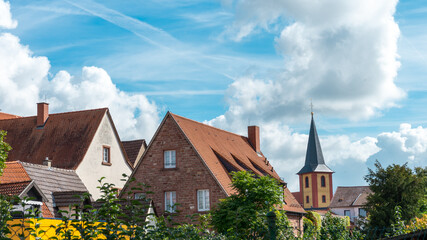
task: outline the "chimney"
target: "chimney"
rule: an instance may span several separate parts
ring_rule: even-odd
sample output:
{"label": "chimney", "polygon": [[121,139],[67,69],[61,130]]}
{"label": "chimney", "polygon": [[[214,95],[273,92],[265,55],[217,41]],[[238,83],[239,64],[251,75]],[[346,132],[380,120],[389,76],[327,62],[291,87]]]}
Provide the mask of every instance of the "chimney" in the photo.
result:
{"label": "chimney", "polygon": [[51,167],[52,160],[47,157],[46,157],[44,161],[43,159],[43,165],[48,166],[49,170]]}
{"label": "chimney", "polygon": [[257,153],[260,153],[260,138],[259,127],[257,126],[248,126],[248,138],[250,143],[254,149]]}
{"label": "chimney", "polygon": [[37,127],[43,127],[49,115],[48,109],[48,105],[50,104],[43,102],[39,102],[41,103],[37,103]]}

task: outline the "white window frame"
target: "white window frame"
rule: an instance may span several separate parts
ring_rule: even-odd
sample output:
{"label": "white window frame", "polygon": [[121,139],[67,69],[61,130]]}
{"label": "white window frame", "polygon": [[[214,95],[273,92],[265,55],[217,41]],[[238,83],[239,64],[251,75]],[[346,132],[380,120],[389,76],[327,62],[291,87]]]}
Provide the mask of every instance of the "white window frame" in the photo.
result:
{"label": "white window frame", "polygon": [[176,168],[176,151],[174,150],[168,150],[164,151],[164,168]]}
{"label": "white window frame", "polygon": [[[347,216],[351,218],[351,210],[344,210],[344,216]],[[348,212],[348,215],[345,214]]]}
{"label": "white window frame", "polygon": [[174,213],[176,212],[176,205],[175,207],[176,201],[176,192],[174,191],[167,191],[169,192],[165,192],[165,212]]}
{"label": "white window frame", "polygon": [[138,192],[140,193],[134,193],[134,199],[145,199],[146,198],[145,193]]}
{"label": "white window frame", "polygon": [[111,154],[110,150],[111,151],[110,147],[105,145],[103,147],[103,160],[102,158],[103,163],[109,164],[110,162],[111,164],[111,160],[110,158]]}
{"label": "white window frame", "polygon": [[[359,207],[358,212],[359,217],[367,217],[367,213],[366,209],[362,208],[360,208]],[[364,212],[364,215],[361,215],[362,211]]]}
{"label": "white window frame", "polygon": [[197,191],[197,201],[198,211],[209,211],[210,209],[210,202],[209,189],[202,189]]}

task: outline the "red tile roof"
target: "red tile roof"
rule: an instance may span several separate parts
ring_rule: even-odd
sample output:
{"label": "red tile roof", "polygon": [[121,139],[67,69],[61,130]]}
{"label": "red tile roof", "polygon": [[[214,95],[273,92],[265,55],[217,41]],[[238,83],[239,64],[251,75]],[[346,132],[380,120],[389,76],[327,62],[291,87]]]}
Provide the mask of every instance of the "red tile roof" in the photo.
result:
{"label": "red tile roof", "polygon": [[21,118],[20,117],[20,116],[10,114],[6,113],[4,113],[0,112],[0,120],[7,119]]}
{"label": "red tile roof", "polygon": [[44,201],[41,209],[41,210],[43,218],[54,218],[53,214],[50,211],[45,202]]}
{"label": "red tile roof", "polygon": [[31,181],[31,179],[23,167],[20,162],[15,161],[13,162],[6,162],[5,165],[2,176],[0,176],[0,184],[9,183],[13,183]]}
{"label": "red tile roof", "polygon": [[[214,176],[229,196],[235,191],[231,187],[231,178],[226,168],[238,170],[249,170],[258,175],[269,175],[274,178],[283,183],[279,176],[269,162],[262,154],[258,154],[252,147],[247,137],[239,135],[226,131],[201,123],[170,113],[170,115],[175,121],[179,127],[183,132]],[[287,204],[284,210],[296,212],[305,212],[287,188],[285,190],[285,197]]]}
{"label": "red tile roof", "polygon": [[292,194],[297,201],[302,205],[302,203],[303,205],[302,196],[301,192],[292,192]]}
{"label": "red tile roof", "polygon": [[12,147],[8,157],[9,161],[14,161],[18,160],[31,163],[42,164],[44,159],[47,157],[52,160],[52,166],[67,169],[76,169],[83,159],[104,115],[108,112],[107,108],[98,109],[72,112],[54,114],[50,114],[43,128],[40,129],[36,127],[36,116],[10,119],[0,120],[0,130],[7,130],[7,135],[4,140],[9,143]]}
{"label": "red tile roof", "polygon": [[123,146],[128,157],[130,162],[131,162],[132,166],[134,166],[136,161],[137,161],[138,156],[142,156],[142,153],[139,152],[144,151],[147,147],[146,143],[144,139],[140,139],[138,140],[126,141],[122,141]]}
{"label": "red tile roof", "polygon": [[4,183],[0,184],[0,194],[4,195],[13,196],[19,196],[24,190],[31,182],[32,181],[24,181],[22,182],[14,182]]}

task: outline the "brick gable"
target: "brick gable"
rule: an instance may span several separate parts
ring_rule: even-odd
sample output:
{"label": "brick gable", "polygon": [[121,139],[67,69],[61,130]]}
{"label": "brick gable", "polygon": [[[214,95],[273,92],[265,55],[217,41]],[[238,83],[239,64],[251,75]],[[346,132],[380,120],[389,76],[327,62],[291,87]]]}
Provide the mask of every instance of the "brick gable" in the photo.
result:
{"label": "brick gable", "polygon": [[[205,189],[209,189],[211,207],[217,204],[219,200],[226,197],[226,194],[220,186],[202,160],[187,139],[174,120],[171,115],[167,115],[142,158],[138,166],[133,174],[137,181],[132,183],[130,187],[135,187],[137,182],[144,183],[152,187],[149,190],[154,193],[149,196],[154,202],[155,209],[160,216],[165,212],[165,191],[176,191],[176,201],[180,204],[176,209],[181,212],[175,220],[179,222],[190,221],[184,217],[187,215],[197,213],[197,190]],[[176,150],[176,168],[170,169],[164,169],[163,156],[165,150]]]}

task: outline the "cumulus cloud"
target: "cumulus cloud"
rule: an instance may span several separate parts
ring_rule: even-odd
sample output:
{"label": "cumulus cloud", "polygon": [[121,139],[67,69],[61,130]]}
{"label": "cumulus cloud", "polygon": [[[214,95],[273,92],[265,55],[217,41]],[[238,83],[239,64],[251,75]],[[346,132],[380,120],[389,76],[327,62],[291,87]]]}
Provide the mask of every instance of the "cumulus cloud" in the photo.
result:
{"label": "cumulus cloud", "polygon": [[394,80],[400,65],[397,53],[397,41],[400,31],[393,17],[397,1],[345,1],[333,0],[313,2],[309,1],[241,0],[235,2],[236,19],[227,31],[238,41],[255,33],[260,29],[267,29],[274,24],[284,26],[275,41],[276,49],[284,58],[283,73],[260,79],[252,75],[238,78],[230,85],[227,98],[230,108],[221,118],[216,120],[216,124],[226,121],[226,125],[238,118],[246,119],[250,116],[264,120],[271,119],[284,119],[288,121],[300,120],[301,116],[306,114],[307,106],[311,97],[318,111],[329,116],[347,118],[353,120],[366,119],[380,113],[384,109],[396,106],[397,101],[404,97],[405,93],[395,85]]}
{"label": "cumulus cloud", "polygon": [[[226,98],[229,108],[224,114],[207,122],[212,125],[243,133],[242,123],[259,124],[263,130],[263,150],[293,190],[298,186],[295,174],[304,163],[307,135],[295,133],[288,125],[306,119],[310,99],[314,99],[315,111],[327,117],[354,120],[366,119],[381,114],[382,110],[397,106],[398,101],[406,94],[394,84],[399,64],[397,52],[397,41],[400,34],[399,28],[393,17],[397,1],[382,0],[373,2],[369,0],[353,1],[328,0],[324,1],[258,0],[223,1],[225,6],[235,11],[234,23],[227,27],[224,34],[236,41],[241,41],[261,31],[278,32],[274,43],[278,53],[283,56],[283,69],[281,73],[261,78],[255,74],[239,77],[228,88]],[[322,137],[323,152],[328,165],[338,172],[334,175],[340,180],[339,184],[363,184],[363,176],[366,171],[367,160],[382,149],[382,136],[352,139],[344,135]],[[417,146],[413,151],[422,147]]]}
{"label": "cumulus cloud", "polygon": [[8,2],[0,1],[0,28],[12,29],[17,27],[17,21],[12,19],[12,16],[10,10],[10,3]]}
{"label": "cumulus cloud", "polygon": [[[288,184],[289,188],[293,191],[299,191],[299,186],[298,177],[296,174],[304,165],[308,138],[308,134],[300,134],[285,124],[278,122],[265,123],[261,127],[261,144],[262,150],[279,174]],[[367,170],[365,162],[371,156],[381,149],[376,145],[377,139],[370,137],[366,137],[359,140],[353,141],[347,136],[343,135],[337,136],[320,137],[321,144],[326,164],[333,170],[337,172],[334,176],[335,179],[340,179],[337,184],[346,185],[363,184],[363,173]],[[309,122],[307,125],[307,133],[309,129]]]}
{"label": "cumulus cloud", "polygon": [[129,139],[144,137],[150,139],[157,127],[159,120],[157,107],[154,102],[150,102],[143,94],[130,94],[119,90],[112,81],[110,77],[104,69],[96,67],[83,67],[81,77],[71,76],[67,71],[59,71],[49,83],[45,91],[49,93],[48,101],[52,103],[52,108],[58,111],[95,108],[108,106],[118,130],[122,137]]}
{"label": "cumulus cloud", "polygon": [[[53,78],[49,77],[50,64],[48,58],[34,56],[29,47],[21,44],[19,38],[9,33],[1,33],[0,38],[0,107],[1,111],[18,115],[36,115],[36,102],[47,100],[50,104],[52,112],[60,112],[104,107],[108,107],[121,137],[125,139],[144,138],[151,138],[159,122],[159,113],[156,105],[141,94],[130,94],[119,90],[105,70],[95,67],[83,67],[81,76],[71,76],[67,71],[60,71]],[[10,17],[9,4],[0,1],[0,21],[2,17],[2,6],[6,5]]]}
{"label": "cumulus cloud", "polygon": [[388,132],[384,132],[378,135],[378,142],[377,144],[382,150],[375,154],[368,159],[369,166],[372,167],[375,160],[377,160],[381,163],[386,166],[390,164],[401,164],[408,163],[409,167],[421,166],[425,166],[427,162],[427,128],[423,128],[422,126],[414,127],[407,123],[402,123],[400,126],[399,131]]}

